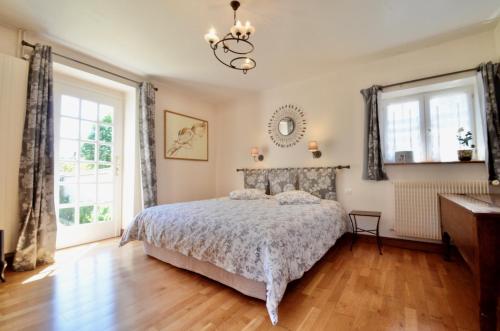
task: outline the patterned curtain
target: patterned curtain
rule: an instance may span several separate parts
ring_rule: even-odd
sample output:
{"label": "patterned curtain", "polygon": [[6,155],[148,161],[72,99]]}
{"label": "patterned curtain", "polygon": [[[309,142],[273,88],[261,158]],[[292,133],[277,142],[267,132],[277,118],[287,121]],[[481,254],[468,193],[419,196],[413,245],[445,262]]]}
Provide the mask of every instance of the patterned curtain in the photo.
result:
{"label": "patterned curtain", "polygon": [[387,180],[388,178],[385,172],[382,155],[379,125],[378,98],[378,94],[381,90],[381,86],[373,86],[369,88],[362,90],[361,93],[363,95],[365,103],[365,149],[363,175],[363,179],[372,180]]}
{"label": "patterned curtain", "polygon": [[154,86],[148,82],[144,82],[140,84],[139,99],[140,114],[139,119],[140,141],[141,169],[143,200],[143,206],[146,208],[157,205],[157,188],[156,165],[155,138],[155,93]]}
{"label": "patterned curtain", "polygon": [[500,63],[493,64],[492,61],[479,66],[483,82],[484,102],[484,111],[487,135],[487,150],[486,154],[487,160],[487,164],[489,175],[489,180],[496,180],[500,179],[500,117],[499,109],[500,107]]}
{"label": "patterned curtain", "polygon": [[19,178],[20,215],[21,227],[13,264],[15,271],[33,270],[38,264],[53,262],[56,242],[56,235],[57,229],[54,200],[54,128],[52,58],[51,47],[37,44],[30,58],[26,113],[24,127]]}

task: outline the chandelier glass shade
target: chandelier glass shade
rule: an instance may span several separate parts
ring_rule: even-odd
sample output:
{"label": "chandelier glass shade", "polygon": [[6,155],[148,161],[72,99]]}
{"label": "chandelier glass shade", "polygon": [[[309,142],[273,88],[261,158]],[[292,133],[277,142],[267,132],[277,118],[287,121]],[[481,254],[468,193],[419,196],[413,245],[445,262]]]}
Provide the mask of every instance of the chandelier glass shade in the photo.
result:
{"label": "chandelier glass shade", "polygon": [[248,20],[244,25],[237,19],[236,12],[240,5],[239,1],[231,1],[230,4],[234,12],[234,23],[229,32],[221,40],[217,34],[215,28],[211,28],[207,34],[205,34],[205,41],[208,42],[217,60],[226,66],[233,69],[242,71],[245,74],[256,67],[256,61],[249,56],[254,51],[254,46],[249,39],[255,33],[255,29]]}

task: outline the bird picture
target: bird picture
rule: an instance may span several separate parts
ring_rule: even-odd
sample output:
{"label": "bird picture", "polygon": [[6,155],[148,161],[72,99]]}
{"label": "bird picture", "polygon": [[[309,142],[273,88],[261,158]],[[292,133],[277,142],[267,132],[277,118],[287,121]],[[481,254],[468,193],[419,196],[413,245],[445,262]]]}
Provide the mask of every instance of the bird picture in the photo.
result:
{"label": "bird picture", "polygon": [[165,139],[166,146],[165,155],[166,158],[197,160],[208,160],[208,122],[188,116],[167,111],[165,113],[165,128],[166,132]]}

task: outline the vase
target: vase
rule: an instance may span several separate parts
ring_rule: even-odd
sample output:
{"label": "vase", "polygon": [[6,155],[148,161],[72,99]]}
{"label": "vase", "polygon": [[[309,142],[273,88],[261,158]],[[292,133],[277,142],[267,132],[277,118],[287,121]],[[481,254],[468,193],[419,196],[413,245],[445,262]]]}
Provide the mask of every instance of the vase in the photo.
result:
{"label": "vase", "polygon": [[458,157],[458,158],[461,162],[472,161],[473,151],[472,149],[463,149],[457,151]]}

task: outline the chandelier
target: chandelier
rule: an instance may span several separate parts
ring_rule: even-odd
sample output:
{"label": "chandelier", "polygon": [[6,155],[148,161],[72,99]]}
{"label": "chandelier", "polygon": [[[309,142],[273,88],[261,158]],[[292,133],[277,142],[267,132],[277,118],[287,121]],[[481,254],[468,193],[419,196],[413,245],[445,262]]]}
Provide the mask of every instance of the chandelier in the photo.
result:
{"label": "chandelier", "polygon": [[256,61],[248,56],[254,50],[254,46],[249,40],[251,36],[255,33],[255,29],[248,20],[244,26],[238,19],[236,13],[240,5],[240,1],[231,1],[230,5],[234,12],[234,25],[230,28],[230,32],[221,39],[217,36],[215,28],[211,28],[205,36],[205,39],[209,44],[217,60],[228,67],[237,70],[241,70],[245,75],[250,70],[256,68]]}

